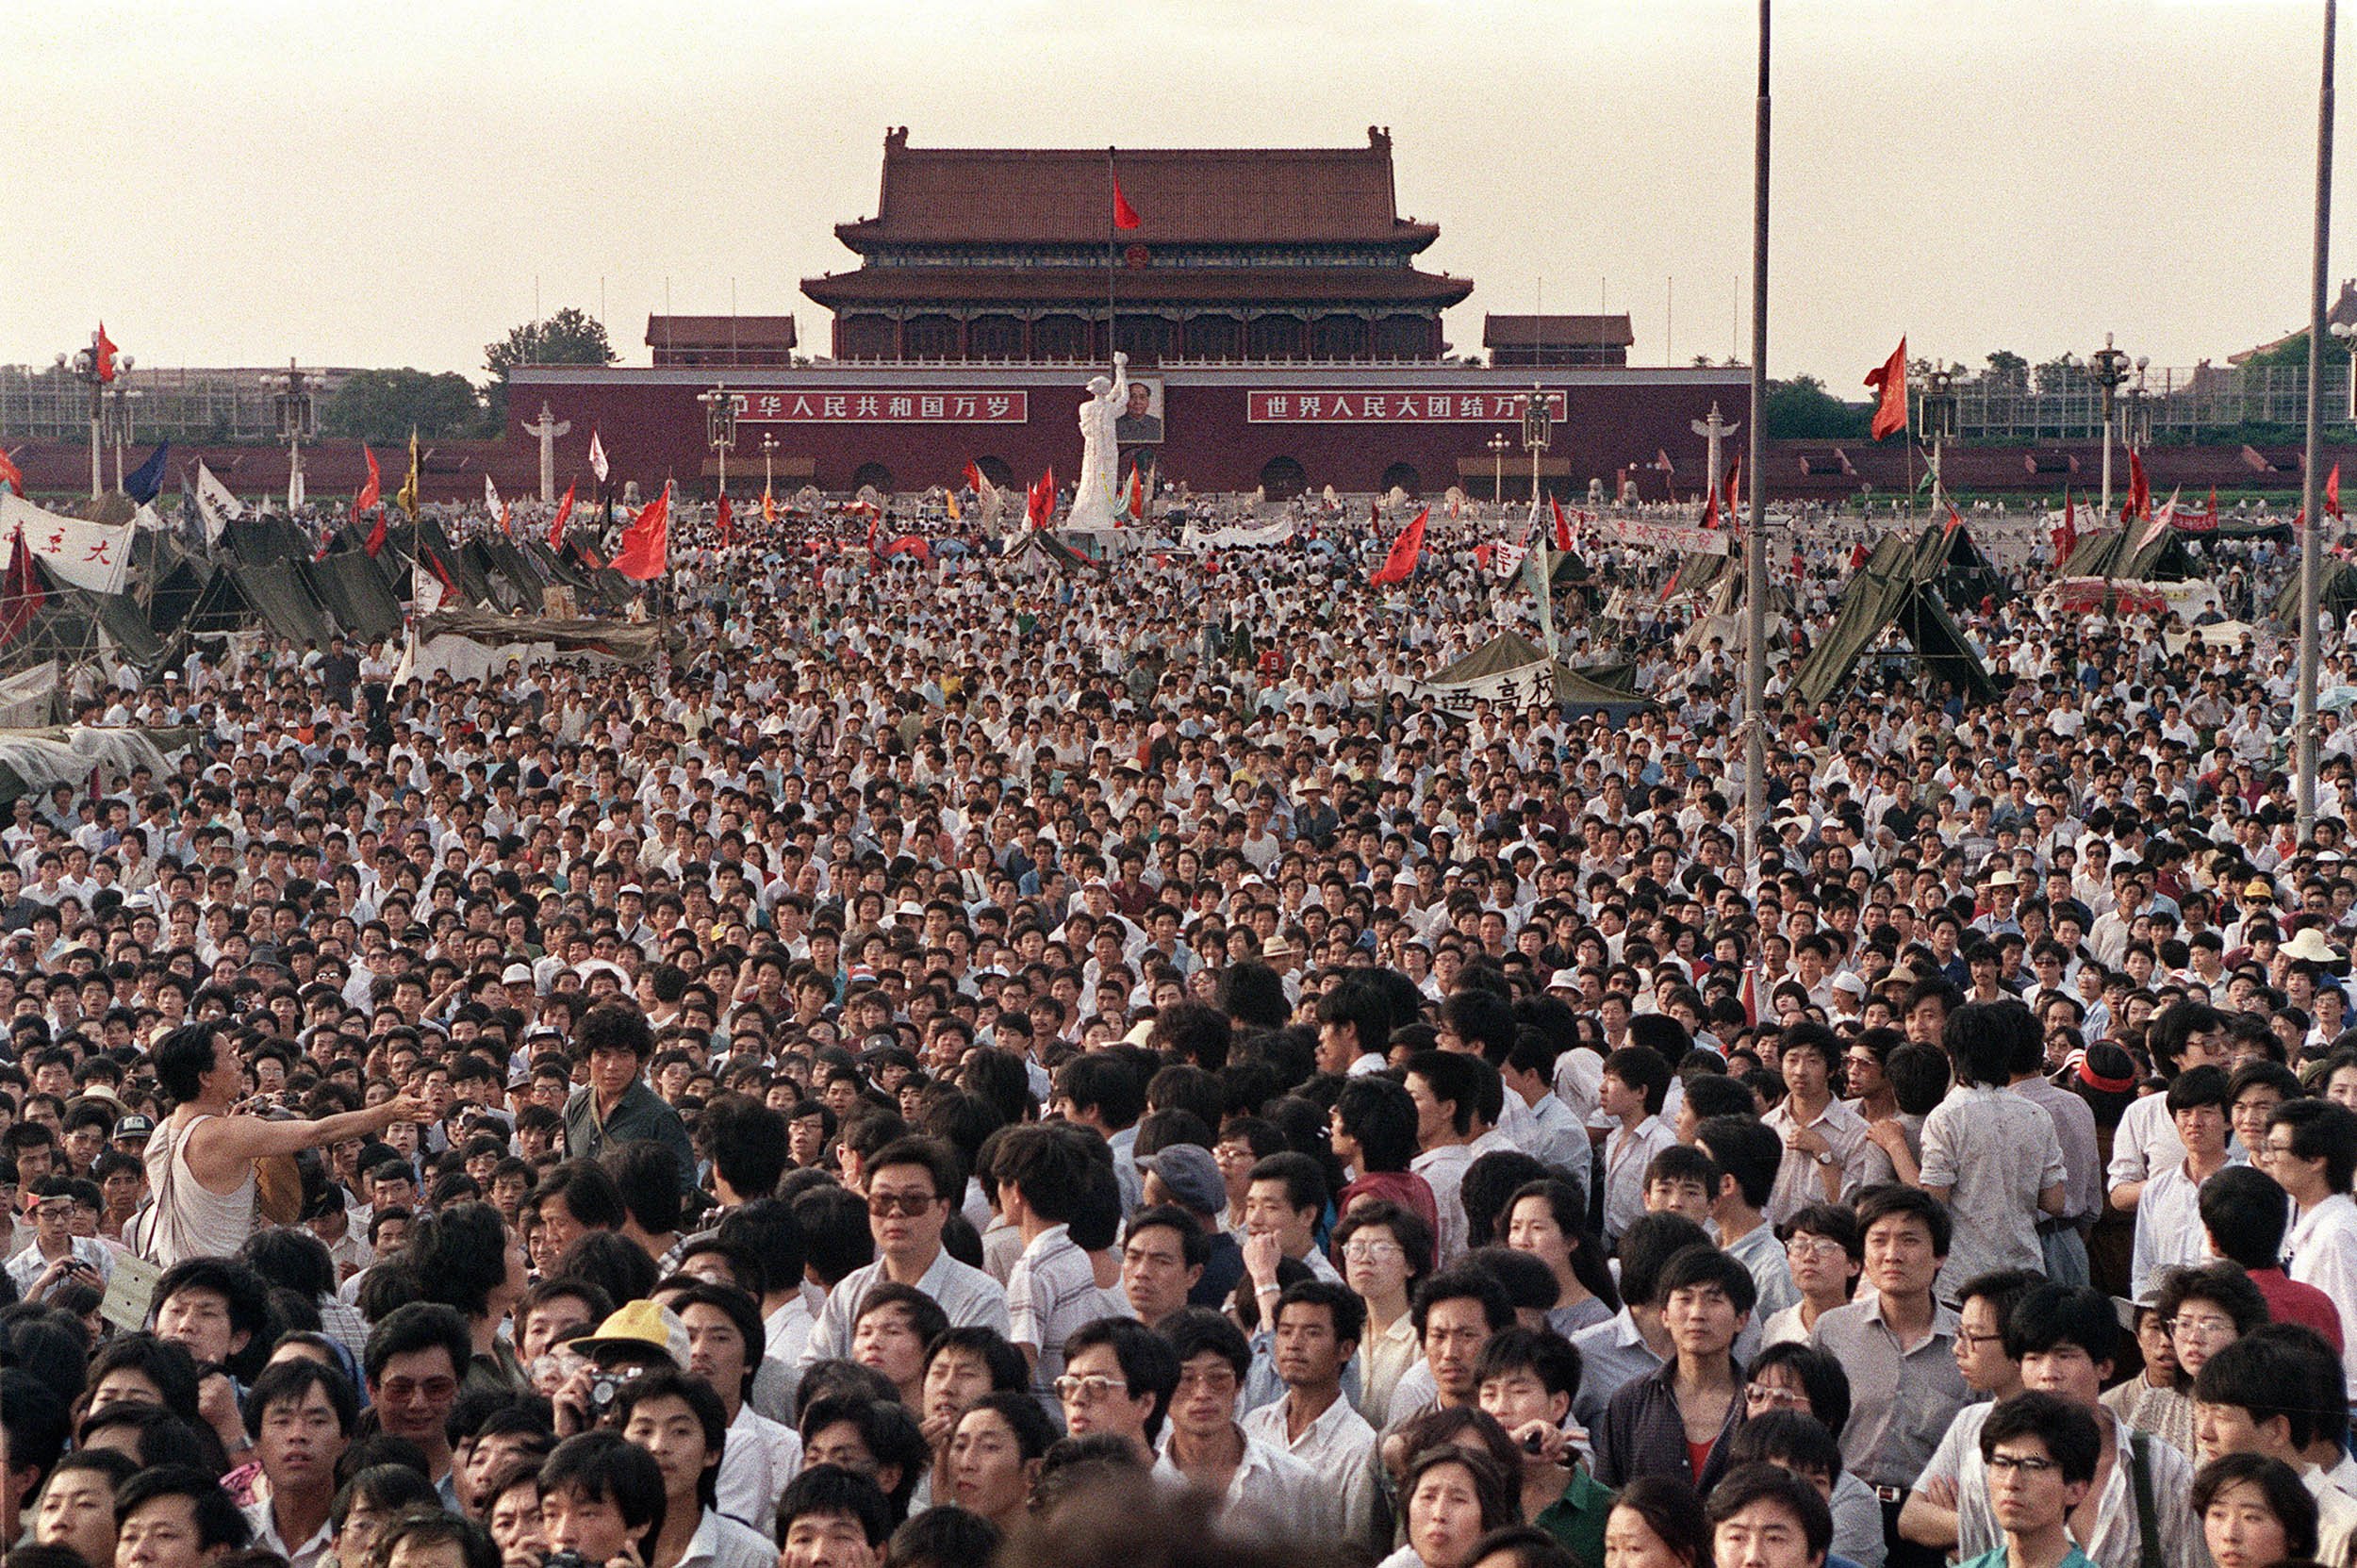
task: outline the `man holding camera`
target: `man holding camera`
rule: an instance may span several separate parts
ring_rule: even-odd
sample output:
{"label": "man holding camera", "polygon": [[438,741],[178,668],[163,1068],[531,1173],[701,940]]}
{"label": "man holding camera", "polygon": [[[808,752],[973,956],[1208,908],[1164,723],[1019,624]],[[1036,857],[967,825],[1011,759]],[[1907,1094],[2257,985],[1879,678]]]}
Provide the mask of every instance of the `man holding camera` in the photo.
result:
{"label": "man holding camera", "polygon": [[41,1180],[24,1200],[34,1221],[34,1239],[7,1262],[7,1269],[21,1300],[36,1301],[67,1283],[88,1283],[103,1291],[113,1270],[107,1245],[95,1238],[75,1237],[72,1232],[74,1200],[71,1180],[60,1175]]}

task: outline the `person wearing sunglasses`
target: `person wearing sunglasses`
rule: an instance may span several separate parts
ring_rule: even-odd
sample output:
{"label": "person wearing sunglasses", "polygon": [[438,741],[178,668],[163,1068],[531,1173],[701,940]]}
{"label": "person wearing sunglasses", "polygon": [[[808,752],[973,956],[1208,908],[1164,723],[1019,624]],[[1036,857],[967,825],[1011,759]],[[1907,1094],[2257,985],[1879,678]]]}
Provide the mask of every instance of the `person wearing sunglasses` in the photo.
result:
{"label": "person wearing sunglasses", "polygon": [[876,1261],[848,1274],[829,1294],[803,1353],[802,1365],[850,1355],[854,1329],[870,1292],[883,1282],[907,1285],[933,1298],[953,1327],[983,1327],[1006,1335],[1011,1325],[1005,1289],[987,1273],[953,1259],[943,1246],[943,1231],[964,1183],[955,1157],[941,1144],[923,1137],[897,1139],[878,1151],[866,1170],[866,1203]]}

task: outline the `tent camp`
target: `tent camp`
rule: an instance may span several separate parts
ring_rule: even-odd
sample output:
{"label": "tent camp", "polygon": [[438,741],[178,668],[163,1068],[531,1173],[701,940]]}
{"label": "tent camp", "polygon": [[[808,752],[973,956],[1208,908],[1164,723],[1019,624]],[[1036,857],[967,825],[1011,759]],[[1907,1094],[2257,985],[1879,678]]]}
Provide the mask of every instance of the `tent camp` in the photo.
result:
{"label": "tent camp", "polygon": [[1653,706],[1631,691],[1601,684],[1556,660],[1550,660],[1542,648],[1517,633],[1505,632],[1408,689],[1411,702],[1430,696],[1441,712],[1462,718],[1472,715],[1478,701],[1513,708],[1546,700],[1551,669],[1553,701],[1569,716],[1602,714],[1618,721]]}
{"label": "tent camp", "polygon": [[1931,579],[1950,606],[1963,611],[1976,608],[1986,599],[2003,596],[2006,588],[2002,575],[1974,538],[1970,525],[1960,520],[1953,528],[1941,523],[1927,524],[1914,542],[1918,573]]}
{"label": "tent camp", "polygon": [[1096,561],[1053,537],[1047,530],[1028,530],[1011,541],[1002,557],[1002,566],[1007,571],[1028,576],[1060,574],[1080,569],[1103,570]]}
{"label": "tent camp", "polygon": [[1920,574],[1921,539],[1886,538],[1842,592],[1834,623],[1795,675],[1792,688],[1798,701],[1811,707],[1828,700],[1846,681],[1858,660],[1875,646],[1886,631],[1897,630],[1935,681],[1952,684],[1976,701],[1991,701],[1997,693],[1988,674],[1950,617],[1932,578]]}
{"label": "tent camp", "polygon": [[2138,522],[2134,529],[2112,529],[2083,536],[2055,575],[2061,578],[2096,577],[2152,582],[2190,580],[2207,575],[2174,528]]}
{"label": "tent camp", "polygon": [[511,659],[528,664],[566,655],[601,657],[634,666],[651,663],[668,645],[677,653],[685,652],[685,639],[661,623],[510,617],[474,608],[450,608],[419,619],[400,677],[447,674],[459,681],[479,679],[504,668]]}
{"label": "tent camp", "polygon": [[146,767],[157,779],[170,773],[172,761],[194,744],[201,731],[192,726],[166,728],[59,726],[0,730],[0,805],[62,782],[86,787],[94,772],[111,780],[126,779],[135,767]]}
{"label": "tent camp", "polygon": [[[2339,561],[2326,564],[2320,575],[2318,606],[2337,621],[2344,620],[2353,611],[2357,611],[2357,563]],[[2271,618],[2279,623],[2297,629],[2299,624],[2299,574],[2295,570],[2277,596],[2269,611]]]}

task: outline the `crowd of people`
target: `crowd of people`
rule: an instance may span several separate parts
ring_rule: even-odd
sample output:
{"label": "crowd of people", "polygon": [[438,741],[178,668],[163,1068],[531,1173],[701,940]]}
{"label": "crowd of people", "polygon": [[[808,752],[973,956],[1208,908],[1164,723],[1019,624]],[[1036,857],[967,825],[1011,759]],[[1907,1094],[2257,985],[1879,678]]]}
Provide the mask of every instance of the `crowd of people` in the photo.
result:
{"label": "crowd of people", "polygon": [[[1474,563],[1475,527],[1442,522],[1409,585],[1368,586],[1388,538],[1342,525],[1202,561],[1143,550],[1018,579],[994,552],[812,551],[825,520],[751,516],[723,540],[684,517],[660,606],[685,654],[517,664],[477,681],[412,672],[399,651],[239,637],[84,700],[87,721],[194,729],[169,765],[23,794],[0,840],[0,1184],[14,1228],[0,1320],[0,1523],[11,1568],[781,1568],[1329,1563],[1407,1568],[2143,1568],[2351,1562],[2357,1329],[2357,1039],[2348,1016],[2353,735],[2328,718],[2320,820],[2297,833],[2283,747],[2289,660],[2271,635],[2055,613],[2030,591],[2034,552],[1999,563],[2017,590],[1956,607],[2001,695],[1986,703],[1882,663],[1815,711],[1786,700],[1789,669],[1831,617],[1855,520],[1800,519],[1768,726],[1770,821],[1743,836],[1739,677],[1731,649],[1680,638],[1656,563],[1606,544],[1557,610],[1572,656],[1631,658],[1646,708],[1618,723],[1536,708],[1444,716],[1417,682],[1531,608]],[[2280,551],[2215,545],[2254,602],[2283,575]]]}

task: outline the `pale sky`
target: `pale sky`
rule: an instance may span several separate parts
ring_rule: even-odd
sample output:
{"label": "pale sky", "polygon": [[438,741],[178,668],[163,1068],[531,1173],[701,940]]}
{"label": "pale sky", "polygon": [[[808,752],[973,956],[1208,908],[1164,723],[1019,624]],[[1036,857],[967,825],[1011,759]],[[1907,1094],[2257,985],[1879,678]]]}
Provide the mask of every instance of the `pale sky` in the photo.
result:
{"label": "pale sky", "polygon": [[[536,310],[601,305],[625,363],[644,363],[649,311],[738,310],[796,313],[804,347],[825,349],[827,316],[799,293],[799,278],[853,265],[831,225],[873,214],[886,126],[923,145],[1362,145],[1369,124],[1393,128],[1401,211],[1442,227],[1422,263],[1477,282],[1447,327],[1460,352],[1478,348],[1482,311],[1631,310],[1640,364],[1729,353],[1749,267],[1755,8],[1737,0],[1143,0],[1126,6],[935,0],[345,4],[233,0],[90,5],[43,0],[13,10],[0,52],[0,363],[45,363],[104,318],[115,341],[151,364],[410,364],[482,376],[482,346]],[[2040,359],[2118,340],[2160,367],[2222,357],[2305,321],[2322,0],[1786,0],[1777,7],[1770,373],[1817,372],[1847,397],[1903,332],[1914,353],[1975,363],[2000,346]],[[2344,167],[2335,204],[2336,271],[2357,274],[2357,167]]]}

